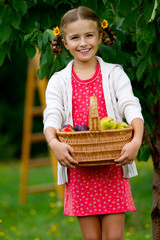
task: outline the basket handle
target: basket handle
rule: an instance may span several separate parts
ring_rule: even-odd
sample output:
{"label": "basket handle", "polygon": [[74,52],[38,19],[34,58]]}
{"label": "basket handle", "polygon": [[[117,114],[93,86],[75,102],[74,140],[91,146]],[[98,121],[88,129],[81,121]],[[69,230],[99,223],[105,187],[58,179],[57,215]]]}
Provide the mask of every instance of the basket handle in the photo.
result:
{"label": "basket handle", "polygon": [[95,96],[91,96],[90,99],[89,114],[89,119],[88,123],[90,131],[101,131],[100,119],[99,117],[98,108],[97,97]]}

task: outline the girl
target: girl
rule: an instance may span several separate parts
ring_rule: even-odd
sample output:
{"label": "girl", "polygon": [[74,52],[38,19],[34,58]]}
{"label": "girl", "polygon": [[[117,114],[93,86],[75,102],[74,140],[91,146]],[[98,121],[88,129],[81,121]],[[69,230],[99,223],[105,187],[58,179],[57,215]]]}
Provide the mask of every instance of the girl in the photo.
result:
{"label": "girl", "polygon": [[[74,59],[70,62],[66,68],[61,71],[54,74],[49,81],[46,92],[46,108],[44,112],[44,131],[46,139],[54,153],[58,161],[58,184],[65,184],[64,215],[77,216],[78,220],[84,240],[120,240],[124,239],[124,232],[125,212],[132,211],[136,211],[133,201],[130,188],[129,178],[137,175],[136,167],[134,161],[138,152],[142,140],[143,130],[143,118],[141,114],[141,108],[138,100],[133,94],[130,81],[120,65],[106,63],[99,57],[95,56],[101,41],[105,44],[110,45],[114,43],[115,39],[114,33],[107,25],[107,21],[104,21],[102,26],[98,16],[91,9],[82,6],[69,11],[63,16],[60,26],[60,33],[54,40],[52,44],[52,51],[57,54],[62,52],[62,42],[72,55]],[[77,163],[74,159],[74,151],[69,145],[59,142],[56,137],[56,130],[65,124],[75,125],[88,124],[89,97],[95,95],[98,100],[98,108],[100,119],[105,116],[111,117],[120,122],[124,116],[128,123],[132,125],[134,129],[134,134],[133,139],[130,143],[126,144],[122,150],[120,158],[115,160],[115,164],[110,166],[86,167],[77,167]]]}

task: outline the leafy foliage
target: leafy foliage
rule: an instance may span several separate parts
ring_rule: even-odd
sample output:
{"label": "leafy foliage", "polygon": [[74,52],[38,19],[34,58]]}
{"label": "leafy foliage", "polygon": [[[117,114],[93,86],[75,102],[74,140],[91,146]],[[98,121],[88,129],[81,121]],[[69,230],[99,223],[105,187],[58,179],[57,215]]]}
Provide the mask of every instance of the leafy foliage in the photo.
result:
{"label": "leafy foliage", "polygon": [[54,36],[52,29],[59,24],[61,18],[66,11],[81,5],[85,5],[95,10],[102,20],[107,19],[110,25],[116,33],[117,41],[113,47],[109,47],[101,45],[98,53],[106,61],[121,64],[128,75],[131,79],[135,94],[141,101],[145,123],[149,133],[152,138],[155,122],[155,116],[154,107],[159,99],[160,93],[160,31],[160,0],[132,0],[128,1],[122,0],[73,0],[27,0],[2,0],[0,3],[0,65],[2,65],[7,56],[10,60],[14,59],[13,53],[23,48],[25,53],[28,57],[33,58],[36,52],[36,47],[41,51],[40,68],[37,73],[42,80],[45,75],[49,78],[56,71],[60,70],[70,61],[71,57],[67,50],[64,50],[62,55],[56,57],[51,55],[50,46],[50,42]]}

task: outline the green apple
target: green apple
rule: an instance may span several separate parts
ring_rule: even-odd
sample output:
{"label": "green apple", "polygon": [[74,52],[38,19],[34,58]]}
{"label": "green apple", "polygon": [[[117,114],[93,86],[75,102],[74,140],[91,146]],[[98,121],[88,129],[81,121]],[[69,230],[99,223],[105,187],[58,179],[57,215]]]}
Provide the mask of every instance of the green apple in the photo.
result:
{"label": "green apple", "polygon": [[101,130],[114,129],[116,128],[117,124],[116,120],[110,117],[103,117],[101,120]]}
{"label": "green apple", "polygon": [[119,129],[128,128],[128,124],[124,122],[119,122],[121,123],[117,123],[117,125],[116,129]]}

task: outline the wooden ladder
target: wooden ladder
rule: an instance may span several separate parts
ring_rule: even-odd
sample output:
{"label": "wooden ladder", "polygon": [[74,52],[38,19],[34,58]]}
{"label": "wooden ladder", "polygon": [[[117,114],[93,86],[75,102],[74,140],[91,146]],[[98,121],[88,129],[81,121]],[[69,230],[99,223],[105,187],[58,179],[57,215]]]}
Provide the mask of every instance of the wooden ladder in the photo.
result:
{"label": "wooden ladder", "polygon": [[[46,141],[43,133],[41,132],[33,133],[32,131],[33,121],[35,116],[42,116],[45,105],[45,91],[47,84],[47,79],[45,78],[42,80],[38,79],[37,70],[39,66],[40,53],[38,51],[33,59],[29,61],[27,76],[26,96],[25,103],[24,122],[23,133],[22,146],[21,167],[21,171],[20,194],[20,201],[22,204],[26,203],[27,195],[28,194],[38,193],[50,191],[57,191],[57,196],[59,200],[63,200],[63,193],[64,191],[63,186],[59,186],[55,183],[47,184],[43,184],[32,186],[28,186],[28,176],[30,168],[38,167],[42,167],[51,165],[53,172],[53,176],[56,181],[57,177],[57,161],[54,155],[49,152],[49,156],[47,158],[35,159],[31,159],[31,146],[33,143],[44,142]],[[34,106],[35,91],[37,90],[39,94],[40,106]]]}

